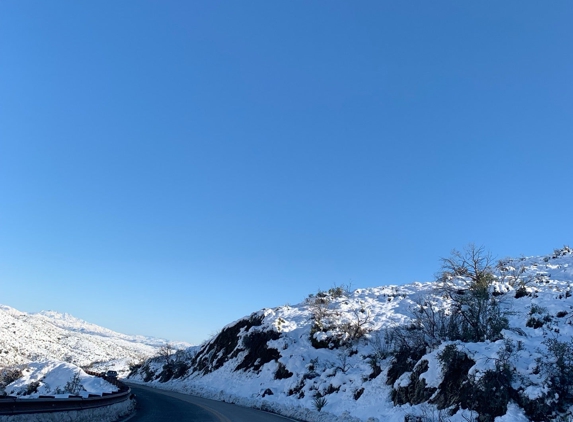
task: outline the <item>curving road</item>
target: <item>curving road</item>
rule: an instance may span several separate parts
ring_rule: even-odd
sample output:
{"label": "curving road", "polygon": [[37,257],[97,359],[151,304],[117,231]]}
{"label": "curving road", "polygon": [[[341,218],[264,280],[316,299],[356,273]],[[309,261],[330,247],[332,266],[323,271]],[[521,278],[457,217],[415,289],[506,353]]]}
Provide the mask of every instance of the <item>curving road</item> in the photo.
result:
{"label": "curving road", "polygon": [[134,384],[128,384],[136,396],[137,408],[135,416],[129,419],[130,422],[286,422],[295,420],[262,411],[198,397]]}

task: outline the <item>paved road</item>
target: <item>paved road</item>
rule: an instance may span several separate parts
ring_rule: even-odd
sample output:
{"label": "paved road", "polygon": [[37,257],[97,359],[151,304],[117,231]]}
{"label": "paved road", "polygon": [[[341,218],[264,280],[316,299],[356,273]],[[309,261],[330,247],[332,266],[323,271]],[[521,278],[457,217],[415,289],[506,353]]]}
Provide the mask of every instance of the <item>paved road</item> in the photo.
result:
{"label": "paved road", "polygon": [[142,386],[134,384],[128,384],[136,395],[137,405],[136,415],[128,422],[285,422],[294,420],[266,412],[184,394]]}

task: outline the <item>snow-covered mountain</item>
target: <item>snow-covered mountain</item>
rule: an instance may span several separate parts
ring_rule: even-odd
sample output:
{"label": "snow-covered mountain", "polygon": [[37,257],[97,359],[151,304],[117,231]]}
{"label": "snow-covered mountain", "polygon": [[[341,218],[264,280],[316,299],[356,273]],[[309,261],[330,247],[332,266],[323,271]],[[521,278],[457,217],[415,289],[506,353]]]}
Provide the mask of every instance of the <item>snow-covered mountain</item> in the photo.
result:
{"label": "snow-covered mountain", "polygon": [[149,360],[131,374],[132,380],[244,405],[263,408],[306,421],[422,421],[562,421],[573,414],[573,249],[564,247],[547,256],[510,259],[492,262],[479,250],[470,250],[445,261],[441,278],[435,282],[394,285],[348,291],[337,288],[311,296],[298,305],[261,310],[226,326],[217,335],[197,348],[171,356]]}
{"label": "snow-covered mountain", "polygon": [[[51,311],[45,311],[38,313],[24,313],[8,306],[0,305],[0,367],[49,359],[64,361],[84,367],[92,365],[93,370],[115,369],[123,372],[132,364],[157,354],[160,347],[166,344],[167,340],[138,336],[131,336],[119,333],[76,318],[70,315]],[[189,347],[187,343],[174,343],[175,348]]]}
{"label": "snow-covered mountain", "polygon": [[177,349],[182,349],[190,346],[190,344],[185,342],[170,341],[163,339],[153,337],[137,335],[127,335],[120,333],[111,330],[85,321],[77,318],[67,313],[61,313],[53,311],[41,311],[40,313],[33,314],[44,318],[54,325],[66,330],[86,334],[90,334],[98,336],[116,339],[121,339],[133,343],[146,345],[154,347],[160,347],[169,344]]}

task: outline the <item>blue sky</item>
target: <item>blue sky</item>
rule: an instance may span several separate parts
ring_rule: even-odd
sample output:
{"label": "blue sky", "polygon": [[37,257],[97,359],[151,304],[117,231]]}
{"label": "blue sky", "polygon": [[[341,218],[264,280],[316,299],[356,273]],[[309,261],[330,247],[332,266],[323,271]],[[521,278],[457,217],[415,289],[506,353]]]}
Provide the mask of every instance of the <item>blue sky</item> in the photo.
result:
{"label": "blue sky", "polygon": [[122,332],[198,342],[233,320],[261,308],[301,302],[308,294],[340,284],[363,287],[431,280],[442,256],[471,242],[488,247],[497,257],[545,254],[572,241],[573,83],[572,2],[287,1],[207,2],[161,1],[7,1],[0,2],[0,301],[23,311],[58,310]]}

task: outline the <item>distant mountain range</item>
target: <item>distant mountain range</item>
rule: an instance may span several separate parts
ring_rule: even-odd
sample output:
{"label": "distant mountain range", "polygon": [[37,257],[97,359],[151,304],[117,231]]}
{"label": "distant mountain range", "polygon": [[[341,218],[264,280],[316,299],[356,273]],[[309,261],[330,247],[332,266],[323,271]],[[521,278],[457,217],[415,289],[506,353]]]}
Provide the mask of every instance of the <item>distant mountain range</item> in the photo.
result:
{"label": "distant mountain range", "polygon": [[[47,359],[63,360],[84,367],[91,366],[93,370],[106,369],[114,369],[123,372],[132,364],[156,354],[161,346],[168,344],[167,340],[150,337],[125,335],[76,318],[69,314],[50,311],[31,313],[22,312],[8,306],[0,305],[0,367]],[[187,348],[189,344],[181,342],[169,343],[176,348]]]}

